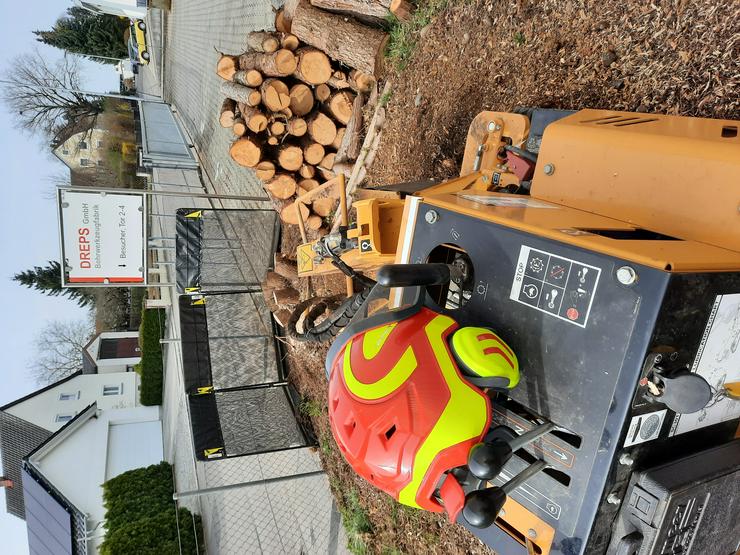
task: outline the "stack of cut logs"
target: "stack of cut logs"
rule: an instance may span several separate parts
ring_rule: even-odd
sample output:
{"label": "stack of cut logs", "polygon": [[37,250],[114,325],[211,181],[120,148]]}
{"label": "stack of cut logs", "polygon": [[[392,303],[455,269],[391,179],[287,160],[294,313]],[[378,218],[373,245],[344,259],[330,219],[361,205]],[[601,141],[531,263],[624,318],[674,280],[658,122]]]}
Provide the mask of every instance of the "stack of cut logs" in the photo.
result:
{"label": "stack of cut logs", "polygon": [[[221,54],[216,72],[222,79],[221,90],[225,98],[220,111],[220,124],[232,130],[236,138],[230,148],[230,156],[240,165],[253,169],[261,180],[283,222],[297,225],[298,216],[294,203],[295,197],[313,189],[341,172],[349,175],[360,150],[363,127],[363,104],[376,84],[388,34],[370,25],[378,25],[389,11],[392,0],[290,0],[276,13],[275,32],[253,32],[248,35],[249,50],[239,56]],[[300,209],[307,229],[322,232],[323,220],[336,209],[337,198],[322,198]],[[394,0],[401,10],[408,10],[408,3]]]}

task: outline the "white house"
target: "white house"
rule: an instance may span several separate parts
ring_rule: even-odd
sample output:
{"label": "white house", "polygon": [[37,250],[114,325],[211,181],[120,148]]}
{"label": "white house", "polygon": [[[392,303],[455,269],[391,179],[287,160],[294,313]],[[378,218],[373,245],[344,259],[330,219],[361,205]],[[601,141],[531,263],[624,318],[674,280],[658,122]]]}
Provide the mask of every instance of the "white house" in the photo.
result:
{"label": "white house", "polygon": [[139,406],[139,396],[140,378],[136,372],[122,372],[91,374],[79,372],[49,386],[8,404],[0,408],[3,413],[16,417],[50,432],[55,432],[91,404],[96,403],[99,409],[130,408]]}
{"label": "white house", "polygon": [[[79,552],[83,546],[86,553],[97,553],[105,533],[102,483],[126,471],[159,463],[163,458],[162,432],[159,407],[138,407],[101,410],[94,402],[52,435],[23,459],[23,485],[30,552],[37,553]],[[60,534],[60,521],[66,533]]]}
{"label": "white house", "polygon": [[134,370],[134,366],[140,362],[141,356],[137,331],[124,331],[120,332],[106,331],[95,335],[83,349],[83,372],[88,373],[103,373],[130,372]]}
{"label": "white house", "polygon": [[138,18],[143,19],[147,13],[147,0],[91,0],[87,1],[79,0],[75,0],[76,5],[97,14],[108,14],[131,18]]}
{"label": "white house", "polygon": [[71,135],[67,138],[62,137],[63,142],[52,145],[52,152],[72,170],[77,170],[99,166],[104,166],[106,158],[106,148],[108,131],[98,128],[94,128],[89,130],[83,130]]}

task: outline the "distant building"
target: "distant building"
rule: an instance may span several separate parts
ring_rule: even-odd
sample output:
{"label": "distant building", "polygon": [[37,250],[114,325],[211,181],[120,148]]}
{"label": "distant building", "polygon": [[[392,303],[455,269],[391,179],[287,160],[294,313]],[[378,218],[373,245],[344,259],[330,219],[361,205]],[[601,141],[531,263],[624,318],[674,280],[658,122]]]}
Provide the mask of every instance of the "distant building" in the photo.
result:
{"label": "distant building", "polygon": [[79,171],[87,168],[106,167],[106,145],[108,130],[93,128],[88,130],[80,130],[68,136],[60,136],[52,146],[52,150],[55,156],[68,166],[73,171]]}
{"label": "distant building", "polygon": [[85,554],[98,552],[105,533],[105,514],[102,483],[126,471],[159,463],[163,458],[162,432],[159,407],[138,407],[122,409],[100,410],[94,402],[28,454],[22,461],[22,484],[30,554],[54,553]]}
{"label": "distant building", "polygon": [[130,372],[134,370],[134,366],[140,362],[141,358],[137,331],[123,332],[106,331],[95,335],[83,349],[83,372],[87,374],[92,373],[103,373]]}

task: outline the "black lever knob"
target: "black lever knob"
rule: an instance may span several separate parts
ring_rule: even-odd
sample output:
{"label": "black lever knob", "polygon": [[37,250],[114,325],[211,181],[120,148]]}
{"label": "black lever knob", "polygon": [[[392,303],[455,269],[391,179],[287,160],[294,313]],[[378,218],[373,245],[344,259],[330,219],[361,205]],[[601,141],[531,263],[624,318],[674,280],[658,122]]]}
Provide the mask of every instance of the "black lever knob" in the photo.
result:
{"label": "black lever knob", "polygon": [[554,428],[554,424],[548,422],[534,428],[527,432],[508,441],[498,437],[492,441],[475,445],[471,450],[468,459],[468,467],[474,476],[482,480],[489,480],[498,475],[509,460],[514,452],[544,435]]}
{"label": "black lever knob", "polygon": [[509,480],[500,487],[494,486],[489,488],[474,490],[466,495],[462,513],[464,518],[471,526],[479,528],[486,528],[494,522],[505,503],[508,495],[527,480],[547,466],[544,461],[537,461]]}
{"label": "black lever knob", "polygon": [[465,502],[463,509],[463,518],[472,526],[478,528],[486,528],[492,525],[506,502],[507,496],[503,489],[499,487],[491,487],[484,489],[476,490],[471,492],[466,495]]}

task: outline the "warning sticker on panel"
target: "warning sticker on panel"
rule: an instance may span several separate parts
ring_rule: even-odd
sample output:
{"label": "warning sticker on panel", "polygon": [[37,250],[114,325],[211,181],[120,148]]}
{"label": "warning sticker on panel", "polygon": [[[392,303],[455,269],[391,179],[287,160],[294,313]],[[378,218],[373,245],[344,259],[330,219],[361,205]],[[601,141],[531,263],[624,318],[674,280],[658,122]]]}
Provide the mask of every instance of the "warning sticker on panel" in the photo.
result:
{"label": "warning sticker on panel", "polygon": [[597,267],[522,245],[510,294],[510,299],[560,319],[585,328],[597,288],[601,270]]}
{"label": "warning sticker on panel", "polygon": [[561,207],[545,202],[525,197],[511,196],[498,196],[459,194],[460,197],[480,204],[505,207],[519,207],[536,208],[557,209]]}
{"label": "warning sticker on panel", "polygon": [[702,337],[692,370],[706,379],[712,388],[712,398],[705,408],[695,413],[676,415],[671,427],[670,436],[675,435],[734,419],[740,417],[740,294],[717,296]]}
{"label": "warning sticker on panel", "polygon": [[656,439],[659,435],[667,410],[664,409],[659,411],[649,413],[632,417],[624,444],[624,448]]}

